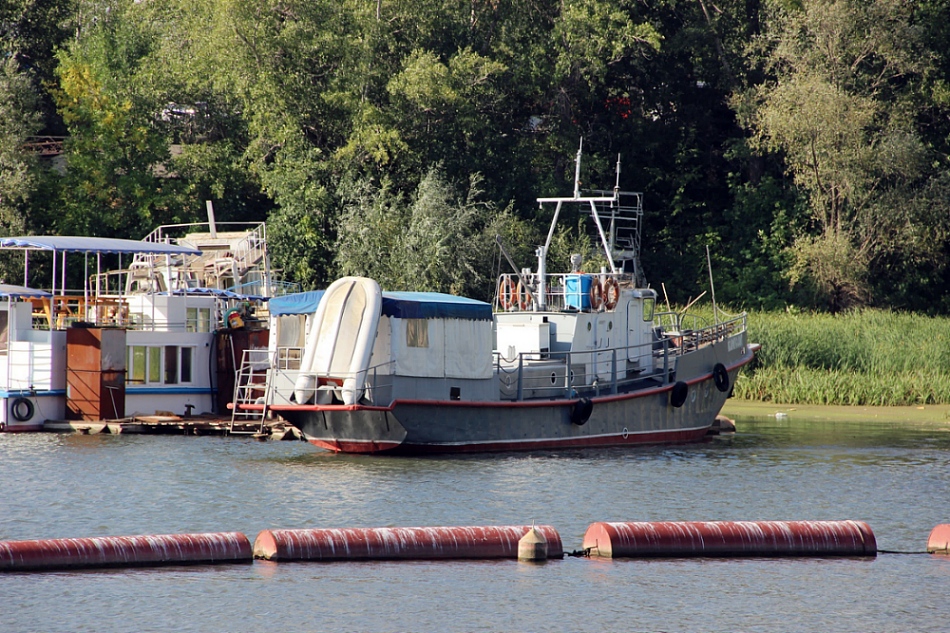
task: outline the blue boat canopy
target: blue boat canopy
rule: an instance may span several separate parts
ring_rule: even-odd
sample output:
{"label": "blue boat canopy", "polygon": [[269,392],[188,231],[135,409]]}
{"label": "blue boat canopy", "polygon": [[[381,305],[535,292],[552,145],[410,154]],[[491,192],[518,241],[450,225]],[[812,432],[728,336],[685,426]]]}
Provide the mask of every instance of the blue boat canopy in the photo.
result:
{"label": "blue boat canopy", "polygon": [[114,238],[73,236],[20,236],[0,238],[0,249],[33,250],[65,252],[133,254],[177,254],[198,255],[202,252],[195,248],[163,243]]}
{"label": "blue boat canopy", "polygon": [[52,297],[51,293],[45,291],[22,286],[7,284],[0,284],[0,297],[6,298],[9,297]]}
{"label": "blue boat canopy", "polygon": [[[492,308],[490,304],[472,299],[440,293],[383,291],[382,296],[382,315],[397,318],[453,318],[471,320],[492,320]],[[325,291],[317,290],[271,298],[269,302],[269,311],[271,315],[310,314],[315,312]]]}
{"label": "blue boat canopy", "polygon": [[311,314],[315,312],[325,292],[324,290],[317,290],[272,297],[268,303],[268,309],[271,315],[275,316],[297,314]]}
{"label": "blue boat canopy", "polygon": [[440,293],[420,292],[393,292],[383,291],[382,315],[397,318],[451,318],[471,320],[482,320],[491,321],[493,317],[491,304],[473,299]]}

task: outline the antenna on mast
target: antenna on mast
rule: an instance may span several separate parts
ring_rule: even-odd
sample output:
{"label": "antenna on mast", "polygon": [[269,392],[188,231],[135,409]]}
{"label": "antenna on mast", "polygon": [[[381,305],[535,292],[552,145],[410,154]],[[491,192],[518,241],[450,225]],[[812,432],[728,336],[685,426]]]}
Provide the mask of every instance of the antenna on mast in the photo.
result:
{"label": "antenna on mast", "polygon": [[580,197],[579,183],[580,181],[580,169],[582,152],[583,144],[583,137],[580,137],[580,143],[579,148],[576,156],[575,167],[574,197],[576,199]]}
{"label": "antenna on mast", "polygon": [[619,152],[616,165],[616,177],[614,190],[615,194],[619,191],[619,185],[621,166],[621,156]]}

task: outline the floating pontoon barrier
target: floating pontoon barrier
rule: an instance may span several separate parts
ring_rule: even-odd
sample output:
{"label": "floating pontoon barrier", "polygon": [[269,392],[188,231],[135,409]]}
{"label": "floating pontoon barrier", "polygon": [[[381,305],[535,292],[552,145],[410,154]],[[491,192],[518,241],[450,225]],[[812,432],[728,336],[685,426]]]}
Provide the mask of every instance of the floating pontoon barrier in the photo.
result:
{"label": "floating pontoon barrier", "polygon": [[695,556],[718,557],[761,556],[877,556],[876,540],[871,529],[865,522],[849,521],[756,521],[722,522],[599,522],[590,525],[584,536],[583,547],[591,556],[612,557],[684,557]]}
{"label": "floating pontoon barrier", "polygon": [[943,554],[945,555],[950,554],[950,524],[940,524],[933,528],[928,538],[927,553]]}
{"label": "floating pontoon barrier", "polygon": [[[265,530],[258,534],[254,544],[254,557],[277,561],[304,560],[326,561],[379,559],[471,559],[518,558],[519,541],[533,526],[352,528],[331,529]],[[562,542],[556,529],[550,526],[534,526],[547,542],[547,556],[551,558],[563,558]]]}
{"label": "floating pontoon barrier", "polygon": [[75,568],[151,566],[181,564],[249,563],[253,561],[251,545],[247,536],[238,532],[101,537],[14,541],[0,541],[0,571],[18,571]]}

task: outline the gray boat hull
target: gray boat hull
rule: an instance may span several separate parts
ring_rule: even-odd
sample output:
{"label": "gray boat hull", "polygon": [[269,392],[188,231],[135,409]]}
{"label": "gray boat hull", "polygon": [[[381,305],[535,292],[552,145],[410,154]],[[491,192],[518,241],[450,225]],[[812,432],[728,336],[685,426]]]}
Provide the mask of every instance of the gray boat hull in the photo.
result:
{"label": "gray boat hull", "polygon": [[[311,405],[277,406],[272,408],[303,432],[307,440],[320,447],[339,452],[405,454],[516,451],[692,442],[704,438],[725,403],[730,390],[720,391],[710,370],[685,381],[688,390],[682,406],[674,406],[673,383],[637,389],[626,393],[591,395],[589,417],[583,421],[585,403],[579,398],[489,402],[418,400],[396,400],[388,407],[357,405]],[[731,387],[740,369],[753,358],[749,349],[726,367]]]}

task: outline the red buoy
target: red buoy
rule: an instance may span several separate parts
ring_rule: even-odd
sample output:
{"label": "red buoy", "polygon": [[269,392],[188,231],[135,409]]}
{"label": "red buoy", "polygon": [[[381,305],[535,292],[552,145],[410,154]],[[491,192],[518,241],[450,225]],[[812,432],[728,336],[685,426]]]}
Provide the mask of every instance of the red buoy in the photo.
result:
{"label": "red buoy", "polygon": [[714,557],[753,556],[875,556],[877,552],[876,539],[867,523],[855,521],[742,521],[738,522],[602,522],[591,524],[584,535],[583,546],[592,556],[613,557],[676,557],[699,556]]}
{"label": "red buoy", "polygon": [[950,554],[950,524],[940,524],[933,528],[928,538],[927,553],[946,554]]}
{"label": "red buoy", "polygon": [[0,541],[0,571],[16,571],[73,568],[104,567],[148,566],[174,564],[203,564],[249,562],[253,560],[249,538],[240,532],[216,533],[74,538],[16,541]]}
{"label": "red buoy", "polygon": [[[327,561],[373,559],[461,559],[517,558],[519,540],[530,530],[532,526],[488,526],[484,527],[420,527],[265,530],[258,534],[254,544],[254,557],[277,561],[304,560]],[[563,554],[561,539],[555,528],[548,526],[534,526],[547,542],[549,558],[562,558]]]}

